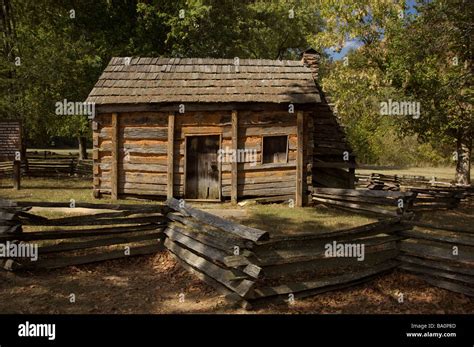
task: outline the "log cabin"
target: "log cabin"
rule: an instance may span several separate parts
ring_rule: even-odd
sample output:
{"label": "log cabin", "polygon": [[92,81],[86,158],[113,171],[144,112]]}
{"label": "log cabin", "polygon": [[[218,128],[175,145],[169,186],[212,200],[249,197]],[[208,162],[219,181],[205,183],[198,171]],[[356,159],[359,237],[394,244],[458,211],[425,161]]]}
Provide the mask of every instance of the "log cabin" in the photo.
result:
{"label": "log cabin", "polygon": [[220,201],[229,200],[233,202],[246,198],[277,200],[292,197],[298,207],[304,205],[313,186],[346,188],[354,186],[354,157],[345,137],[344,132],[318,84],[319,61],[320,55],[310,48],[299,61],[233,59],[113,57],[85,101],[94,104],[96,112],[93,121],[93,186],[95,198],[108,193],[114,199],[126,195],[160,198],[176,197],[192,200]]}

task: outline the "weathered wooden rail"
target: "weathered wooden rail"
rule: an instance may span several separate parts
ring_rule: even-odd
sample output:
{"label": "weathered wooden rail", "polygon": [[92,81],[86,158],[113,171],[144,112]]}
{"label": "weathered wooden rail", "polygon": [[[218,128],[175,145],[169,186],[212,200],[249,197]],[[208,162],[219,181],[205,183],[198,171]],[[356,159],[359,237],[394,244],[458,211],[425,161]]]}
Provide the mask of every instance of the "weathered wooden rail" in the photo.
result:
{"label": "weathered wooden rail", "polygon": [[[72,176],[91,177],[93,173],[93,160],[78,160],[77,155],[67,154],[58,154],[51,152],[43,151],[45,152],[28,152],[26,157],[21,163],[21,175],[31,177]],[[12,177],[14,171],[12,161],[8,161],[6,162],[0,162],[0,178],[5,178]]]}
{"label": "weathered wooden rail", "polygon": [[0,162],[0,178],[4,178],[11,177],[13,176],[14,169],[12,160],[7,162]]}
{"label": "weathered wooden rail", "polygon": [[447,179],[442,179],[435,177],[429,177],[418,175],[390,175],[378,173],[364,174],[357,173],[355,176],[355,185],[360,188],[379,189],[393,190],[400,189],[400,187],[417,187],[422,188],[437,187],[442,188],[455,186],[451,180]]}
{"label": "weathered wooden rail", "polygon": [[[92,176],[92,160],[84,160],[78,161],[77,158],[53,159],[47,158],[49,159],[30,159],[21,163],[21,172],[22,176],[33,177],[45,177],[68,176],[73,176],[88,177]],[[0,178],[7,178],[12,177],[14,171],[13,166],[13,162],[0,162]]]}
{"label": "weathered wooden rail", "polygon": [[391,216],[403,215],[409,212],[413,205],[416,198],[416,194],[412,192],[388,191],[383,191],[363,189],[349,189],[327,188],[313,188],[312,199],[314,203],[320,203],[339,208],[351,210],[363,213]]}
{"label": "weathered wooden rail", "polygon": [[399,243],[400,254],[398,258],[401,262],[400,268],[416,274],[429,283],[433,285],[474,297],[474,227],[459,228],[429,224],[424,222],[404,221],[403,224],[414,227],[413,229],[401,231],[400,235],[405,238]]}
{"label": "weathered wooden rail", "polygon": [[[100,261],[154,253],[162,249],[162,239],[166,221],[163,212],[163,206],[134,205],[78,204],[74,207],[91,208],[95,210],[105,210],[100,213],[57,218],[47,218],[28,212],[32,207],[69,207],[69,203],[38,203],[32,202],[10,203],[1,200],[5,206],[0,206],[0,229],[6,232],[0,232],[0,243],[26,243],[37,247],[37,253],[39,258],[33,261],[28,258],[15,258],[3,259],[2,266],[9,270],[26,270],[58,268],[73,265],[85,264]],[[10,217],[11,211],[15,211],[14,222],[2,221],[2,217]],[[21,226],[40,230],[21,232]]]}
{"label": "weathered wooden rail", "polygon": [[452,209],[457,207],[468,195],[472,194],[467,188],[411,188],[405,192],[397,191],[387,191],[363,189],[314,188],[312,194],[312,199],[314,203],[320,203],[343,209],[353,210],[362,213],[374,214],[391,216],[402,215],[408,215],[416,211],[422,211],[442,209]]}
{"label": "weathered wooden rail", "polygon": [[453,188],[409,188],[410,191],[416,194],[416,197],[412,209],[414,211],[420,211],[444,209],[453,209],[459,206],[462,201],[472,194],[470,188],[451,187]]}

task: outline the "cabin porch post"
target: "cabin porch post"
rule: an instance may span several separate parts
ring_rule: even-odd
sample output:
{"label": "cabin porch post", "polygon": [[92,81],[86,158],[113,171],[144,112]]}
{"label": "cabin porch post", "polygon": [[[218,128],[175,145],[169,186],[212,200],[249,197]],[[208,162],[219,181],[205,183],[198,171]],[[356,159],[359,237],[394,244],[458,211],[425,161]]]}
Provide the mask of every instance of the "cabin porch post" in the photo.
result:
{"label": "cabin porch post", "polygon": [[304,174],[305,170],[304,165],[304,137],[303,139],[304,131],[304,115],[303,111],[297,111],[297,154],[296,177],[296,207],[303,207],[304,183]]}
{"label": "cabin porch post", "polygon": [[119,124],[118,113],[114,112],[111,117],[112,117],[111,122],[112,129],[111,140],[112,144],[111,153],[111,200],[118,200],[118,183],[119,175],[118,171],[119,143],[118,132],[119,134]]}
{"label": "cabin porch post", "polygon": [[236,204],[238,200],[238,165],[237,161],[238,155],[237,157],[238,149],[238,114],[236,110],[232,110],[232,148],[234,155],[235,160],[232,161],[231,166],[231,202]]}
{"label": "cabin porch post", "polygon": [[168,119],[168,132],[167,155],[167,199],[173,198],[174,192],[173,193],[174,187],[174,140],[175,118],[175,114],[170,112]]}

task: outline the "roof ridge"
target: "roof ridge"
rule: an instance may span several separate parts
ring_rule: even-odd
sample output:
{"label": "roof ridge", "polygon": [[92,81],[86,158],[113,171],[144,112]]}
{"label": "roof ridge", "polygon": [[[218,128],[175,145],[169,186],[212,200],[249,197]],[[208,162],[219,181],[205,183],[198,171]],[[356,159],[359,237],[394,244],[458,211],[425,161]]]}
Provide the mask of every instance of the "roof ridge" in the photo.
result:
{"label": "roof ridge", "polygon": [[124,56],[115,56],[110,59],[109,65],[189,65],[240,65],[244,66],[248,65],[267,66],[302,66],[304,65],[301,60],[295,60],[285,59],[285,60],[257,58],[257,59],[235,57],[231,59],[227,58],[184,58],[176,57],[168,58],[170,57]]}

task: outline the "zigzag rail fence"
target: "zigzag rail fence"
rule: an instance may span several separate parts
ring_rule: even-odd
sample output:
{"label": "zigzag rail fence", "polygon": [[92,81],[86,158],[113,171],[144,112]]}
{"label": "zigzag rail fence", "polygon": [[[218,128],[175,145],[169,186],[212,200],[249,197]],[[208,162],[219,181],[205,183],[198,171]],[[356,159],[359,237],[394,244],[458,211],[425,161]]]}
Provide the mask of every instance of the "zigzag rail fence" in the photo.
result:
{"label": "zigzag rail fence", "polygon": [[[45,151],[43,152],[27,152],[27,158],[21,161],[21,175],[27,177],[51,177],[60,176],[67,177],[71,176],[88,177],[92,177],[93,165],[93,160],[78,160],[77,155],[67,154],[69,155],[59,154],[52,152]],[[0,178],[8,178],[13,177],[14,171],[14,162],[10,161],[0,162]]]}
{"label": "zigzag rail fence", "polygon": [[[474,287],[474,230],[437,226],[409,220],[415,212],[398,207],[399,198],[409,207],[415,193],[401,195],[396,192],[386,192],[390,204],[398,203],[385,210],[391,213],[378,213],[378,209],[361,210],[358,205],[355,211],[379,215],[380,221],[342,230],[310,233],[294,236],[278,236],[266,231],[239,224],[192,207],[183,200],[169,199],[165,205],[138,205],[79,204],[75,206],[114,210],[92,215],[48,219],[27,212],[31,206],[48,207],[68,207],[63,203],[4,203],[0,210],[0,241],[30,242],[42,240],[54,240],[52,244],[42,245],[39,249],[40,259],[36,262],[26,262],[16,259],[4,260],[4,266],[15,271],[62,267],[124,257],[132,255],[151,254],[166,249],[185,269],[213,287],[233,303],[248,308],[271,301],[287,301],[291,298],[299,298],[360,284],[397,268],[414,274],[435,286],[472,296]],[[355,256],[327,254],[328,245],[364,246],[363,259]],[[28,232],[22,232],[21,227],[26,226],[58,226],[55,230]],[[380,194],[359,195],[354,190],[344,196],[368,199],[372,204],[372,198],[382,199]],[[68,229],[68,227],[89,225],[87,229]],[[352,199],[349,204],[361,205],[359,201]],[[315,190],[316,197],[324,193],[320,190]],[[129,246],[129,255],[124,252],[124,246]],[[109,250],[112,245],[120,249]]]}

